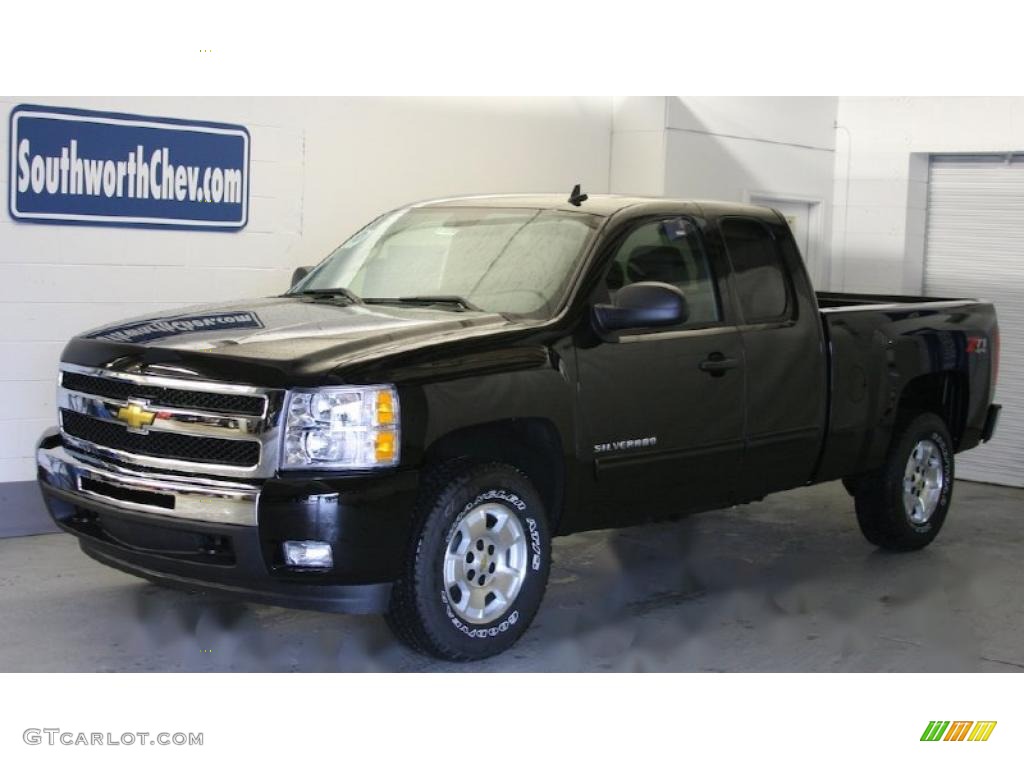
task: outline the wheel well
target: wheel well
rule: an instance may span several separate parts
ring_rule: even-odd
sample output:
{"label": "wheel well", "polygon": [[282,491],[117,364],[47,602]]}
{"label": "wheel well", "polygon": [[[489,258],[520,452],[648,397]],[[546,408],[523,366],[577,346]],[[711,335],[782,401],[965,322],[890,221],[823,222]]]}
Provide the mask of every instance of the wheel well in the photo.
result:
{"label": "wheel well", "polygon": [[968,390],[966,379],[963,375],[953,372],[944,372],[923,375],[910,380],[902,391],[899,404],[899,413],[926,411],[934,412],[943,419],[950,432],[955,447],[959,446],[965,428]]}
{"label": "wheel well", "polygon": [[457,430],[441,437],[428,448],[424,458],[426,466],[458,458],[469,458],[481,461],[499,461],[516,467],[528,476],[536,488],[547,511],[552,532],[557,530],[564,500],[565,464],[560,437],[554,425],[546,419],[532,418],[491,422]]}

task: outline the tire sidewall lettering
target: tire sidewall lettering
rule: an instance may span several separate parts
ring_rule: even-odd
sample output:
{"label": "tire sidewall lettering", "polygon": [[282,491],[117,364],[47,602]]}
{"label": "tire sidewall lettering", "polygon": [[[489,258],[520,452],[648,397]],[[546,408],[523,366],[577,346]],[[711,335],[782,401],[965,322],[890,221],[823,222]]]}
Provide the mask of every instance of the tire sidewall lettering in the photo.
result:
{"label": "tire sidewall lettering", "polygon": [[943,465],[943,486],[939,502],[940,506],[944,507],[948,504],[951,491],[953,478],[952,455],[944,437],[940,434],[936,432],[932,432],[929,438],[939,446],[941,452]]}
{"label": "tire sidewall lettering", "polygon": [[539,571],[542,563],[542,550],[539,530],[535,519],[531,518],[525,518],[528,526],[532,553],[531,560],[531,567],[533,571]]}
{"label": "tire sidewall lettering", "polygon": [[[531,558],[531,571],[541,571],[543,560],[543,551],[539,526],[535,518],[524,515],[528,508],[527,502],[514,492],[501,488],[492,488],[478,494],[470,501],[466,503],[450,525],[443,541],[443,546],[447,547],[455,530],[462,519],[469,511],[482,504],[490,502],[502,503],[510,507],[526,525],[530,542]],[[482,640],[496,637],[508,631],[517,625],[520,619],[520,613],[518,608],[503,616],[499,622],[490,626],[477,626],[469,625],[457,616],[452,609],[449,597],[443,588],[439,593],[446,617],[455,629],[471,639]]]}
{"label": "tire sidewall lettering", "polygon": [[445,591],[441,590],[440,594],[447,618],[456,629],[471,639],[485,639],[489,637],[495,637],[507,631],[519,622],[519,610],[514,610],[498,624],[490,627],[473,627],[463,622],[452,610],[448,596]]}
{"label": "tire sidewall lettering", "polygon": [[469,502],[464,506],[462,514],[466,514],[473,508],[489,501],[501,501],[505,502],[521,513],[526,511],[527,507],[527,503],[514,493],[503,489],[495,488],[480,493],[476,498]]}

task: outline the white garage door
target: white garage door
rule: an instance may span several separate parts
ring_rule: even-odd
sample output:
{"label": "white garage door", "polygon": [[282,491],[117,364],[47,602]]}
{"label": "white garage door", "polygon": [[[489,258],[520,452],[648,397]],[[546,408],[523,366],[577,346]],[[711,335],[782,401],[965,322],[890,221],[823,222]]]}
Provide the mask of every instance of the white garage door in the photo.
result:
{"label": "white garage door", "polygon": [[925,272],[925,288],[927,295],[986,298],[994,302],[999,320],[1002,353],[996,400],[1004,406],[994,441],[957,457],[957,477],[1024,487],[1024,155],[998,156],[933,156],[930,166]]}

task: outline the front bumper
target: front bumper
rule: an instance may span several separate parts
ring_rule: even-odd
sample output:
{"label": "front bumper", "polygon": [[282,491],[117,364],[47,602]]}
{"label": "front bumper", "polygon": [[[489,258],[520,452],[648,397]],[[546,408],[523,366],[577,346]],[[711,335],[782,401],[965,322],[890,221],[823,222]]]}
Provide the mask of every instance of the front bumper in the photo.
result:
{"label": "front bumper", "polygon": [[[249,483],[227,482],[201,477],[159,474],[108,462],[67,449],[56,430],[46,433],[37,448],[38,478],[46,506],[58,526],[79,538],[81,549],[99,562],[167,586],[224,592],[246,600],[352,613],[374,613],[386,610],[392,581],[397,577],[406,550],[418,477],[414,470],[358,476],[296,476]],[[331,542],[335,562],[331,569],[303,570],[286,567],[281,557],[281,544],[288,539]]]}

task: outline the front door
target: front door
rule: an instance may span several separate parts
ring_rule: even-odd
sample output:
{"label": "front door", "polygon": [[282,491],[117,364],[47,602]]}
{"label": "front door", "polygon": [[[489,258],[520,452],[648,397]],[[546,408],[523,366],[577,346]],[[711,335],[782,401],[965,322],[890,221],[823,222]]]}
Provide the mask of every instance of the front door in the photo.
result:
{"label": "front door", "polygon": [[744,410],[744,360],[739,330],[727,319],[723,273],[716,258],[710,258],[695,224],[684,217],[646,220],[621,237],[595,300],[607,300],[626,284],[653,281],[677,285],[688,299],[689,317],[678,327],[623,332],[578,348],[580,388],[580,451],[593,463],[594,479],[591,509],[609,526],[625,525],[678,512],[729,504],[741,457]]}

